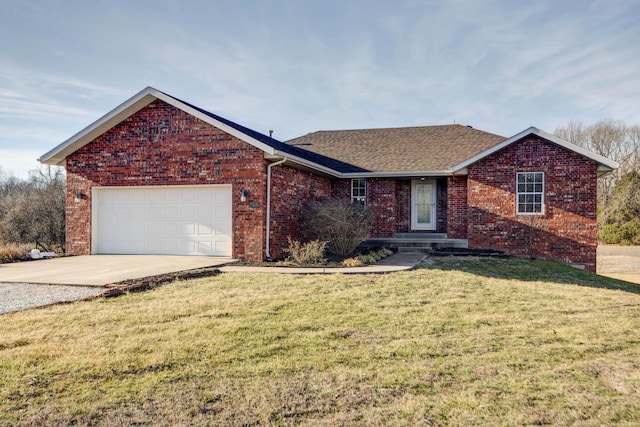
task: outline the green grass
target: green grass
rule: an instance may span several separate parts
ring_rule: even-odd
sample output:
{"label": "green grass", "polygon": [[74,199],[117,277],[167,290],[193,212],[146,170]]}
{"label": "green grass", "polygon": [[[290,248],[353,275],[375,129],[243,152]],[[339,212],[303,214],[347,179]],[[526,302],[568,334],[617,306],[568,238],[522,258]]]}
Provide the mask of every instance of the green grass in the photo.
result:
{"label": "green grass", "polygon": [[543,261],[442,259],[415,271],[376,276],[231,274],[170,284],[142,293],[2,315],[0,319],[0,425],[506,425],[639,425],[640,413],[640,287]]}

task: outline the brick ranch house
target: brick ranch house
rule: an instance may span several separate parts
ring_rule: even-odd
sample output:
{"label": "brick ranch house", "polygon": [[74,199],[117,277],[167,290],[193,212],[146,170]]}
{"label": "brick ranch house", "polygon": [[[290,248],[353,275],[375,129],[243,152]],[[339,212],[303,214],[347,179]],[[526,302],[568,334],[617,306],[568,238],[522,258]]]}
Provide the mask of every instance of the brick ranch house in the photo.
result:
{"label": "brick ranch house", "polygon": [[148,87],[41,157],[40,162],[67,168],[66,222],[68,254],[167,254],[224,256],[256,261],[282,257],[288,238],[302,239],[299,217],[307,201],[314,198],[341,197],[365,204],[377,214],[370,238],[397,242],[398,238],[437,239],[474,248],[492,248],[518,255],[533,255],[583,267],[595,272],[597,239],[596,208],[597,178],[617,167],[617,163],[532,127],[507,138],[460,125],[315,132],[284,143],[225,119],[155,89]]}

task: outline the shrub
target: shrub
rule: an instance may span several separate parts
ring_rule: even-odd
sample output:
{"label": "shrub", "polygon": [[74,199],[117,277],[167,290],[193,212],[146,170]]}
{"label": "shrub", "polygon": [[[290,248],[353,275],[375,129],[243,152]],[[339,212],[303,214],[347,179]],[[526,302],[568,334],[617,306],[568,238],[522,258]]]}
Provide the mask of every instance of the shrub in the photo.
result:
{"label": "shrub", "polygon": [[333,199],[323,199],[310,202],[304,216],[305,225],[310,232],[319,239],[328,242],[327,249],[330,253],[342,257],[347,257],[353,254],[358,245],[367,237],[374,218],[373,212],[364,206],[357,204],[352,204],[349,200]]}
{"label": "shrub", "polygon": [[601,228],[599,236],[601,240],[608,244],[623,244],[625,245],[640,244],[640,221],[636,220],[632,220],[625,223],[611,223],[605,225]]}
{"label": "shrub", "polygon": [[309,265],[326,264],[327,261],[324,257],[325,250],[327,245],[327,242],[315,240],[304,243],[292,239],[288,236],[288,248],[283,250],[290,255],[288,259],[292,262],[299,265]]}
{"label": "shrub", "polygon": [[640,244],[640,172],[632,172],[625,175],[616,183],[614,192],[607,204],[599,214],[600,228],[599,238],[605,242],[611,244]]}
{"label": "shrub", "polygon": [[358,257],[354,257],[356,258],[350,258],[344,259],[341,264],[345,267],[360,267],[365,265],[363,261]]}
{"label": "shrub", "polygon": [[379,249],[381,250],[371,252],[367,254],[361,255],[343,260],[342,264],[346,267],[357,267],[362,266],[368,264],[372,264],[376,262],[381,259],[393,254],[393,251],[386,248]]}
{"label": "shrub", "polygon": [[16,261],[23,260],[27,259],[27,254],[30,250],[32,246],[27,245],[23,244],[10,243],[4,244],[0,242],[0,263],[8,263]]}

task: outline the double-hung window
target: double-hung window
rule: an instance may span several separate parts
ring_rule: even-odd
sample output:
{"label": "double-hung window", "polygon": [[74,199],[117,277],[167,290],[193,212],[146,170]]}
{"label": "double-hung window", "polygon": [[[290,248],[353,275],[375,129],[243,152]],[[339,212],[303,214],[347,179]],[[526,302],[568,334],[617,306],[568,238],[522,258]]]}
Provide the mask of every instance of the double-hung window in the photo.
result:
{"label": "double-hung window", "polygon": [[544,172],[524,172],[522,173],[517,173],[517,214],[544,214]]}
{"label": "double-hung window", "polygon": [[357,204],[366,205],[366,179],[351,179],[351,201],[353,204]]}

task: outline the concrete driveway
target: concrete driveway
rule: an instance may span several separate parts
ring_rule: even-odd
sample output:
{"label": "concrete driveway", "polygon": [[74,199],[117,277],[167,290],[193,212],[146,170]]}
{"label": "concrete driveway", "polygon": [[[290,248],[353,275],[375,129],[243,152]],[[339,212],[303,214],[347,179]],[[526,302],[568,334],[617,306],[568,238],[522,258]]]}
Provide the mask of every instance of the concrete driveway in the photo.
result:
{"label": "concrete driveway", "polygon": [[0,264],[0,283],[19,283],[61,285],[103,286],[127,280],[136,279],[201,268],[218,266],[235,260],[224,257],[188,256],[124,255],[93,255],[91,256],[78,256],[5,264]]}

